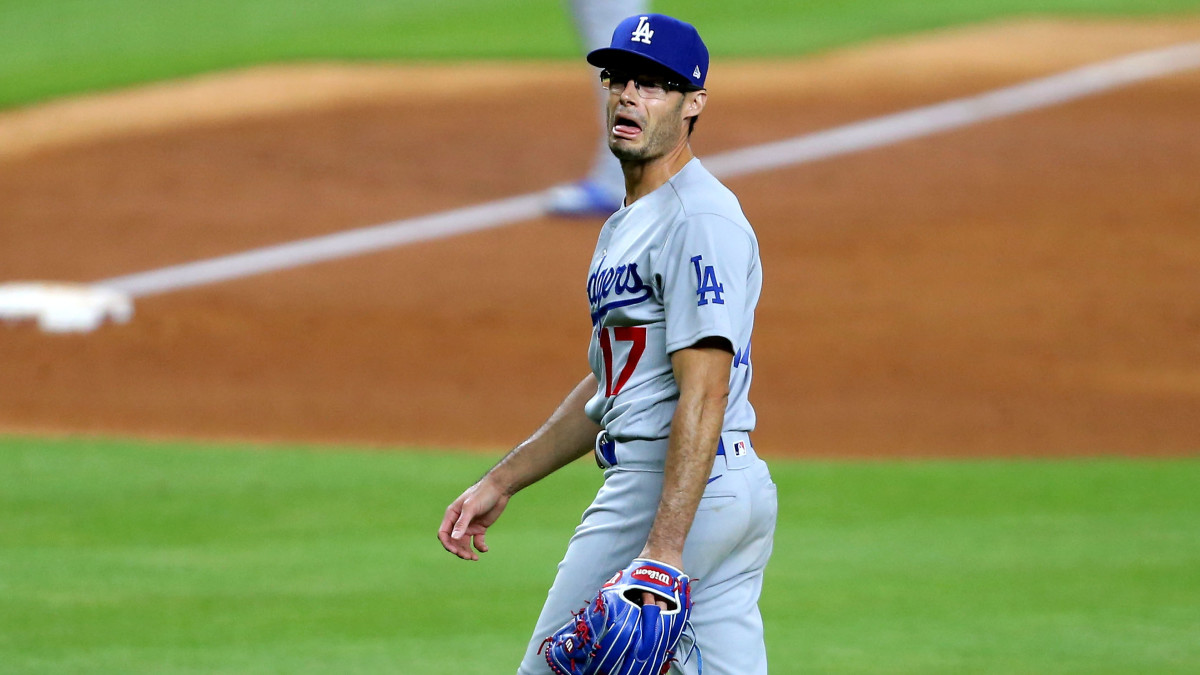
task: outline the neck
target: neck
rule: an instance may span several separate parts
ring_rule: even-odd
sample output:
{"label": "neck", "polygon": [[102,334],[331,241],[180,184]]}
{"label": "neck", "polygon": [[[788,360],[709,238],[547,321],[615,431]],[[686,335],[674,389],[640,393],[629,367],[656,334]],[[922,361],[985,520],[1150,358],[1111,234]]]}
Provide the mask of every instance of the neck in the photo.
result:
{"label": "neck", "polygon": [[626,193],[625,206],[629,205],[660,187],[681,170],[694,156],[685,136],[673,150],[657,158],[644,161],[622,161],[621,164],[625,179]]}

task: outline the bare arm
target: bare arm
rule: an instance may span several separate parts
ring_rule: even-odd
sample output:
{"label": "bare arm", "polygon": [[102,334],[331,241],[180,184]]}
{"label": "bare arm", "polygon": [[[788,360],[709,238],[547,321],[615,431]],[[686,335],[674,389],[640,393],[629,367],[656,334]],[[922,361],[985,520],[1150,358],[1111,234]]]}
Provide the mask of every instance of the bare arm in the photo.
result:
{"label": "bare arm", "polygon": [[595,392],[596,384],[594,377],[589,374],[573,389],[544,424],[527,439],[511,451],[474,485],[469,488],[447,508],[437,536],[445,549],[463,559],[478,560],[478,553],[488,551],[485,539],[486,531],[500,516],[512,495],[591,451],[596,436],[602,428],[584,414],[584,405]]}
{"label": "bare arm", "polygon": [[651,558],[683,569],[682,557],[684,545],[714,462],[727,404],[729,376],[733,356],[725,340],[709,339],[673,353],[671,360],[680,395],[671,426],[664,476],[663,491],[653,525],[641,557]]}

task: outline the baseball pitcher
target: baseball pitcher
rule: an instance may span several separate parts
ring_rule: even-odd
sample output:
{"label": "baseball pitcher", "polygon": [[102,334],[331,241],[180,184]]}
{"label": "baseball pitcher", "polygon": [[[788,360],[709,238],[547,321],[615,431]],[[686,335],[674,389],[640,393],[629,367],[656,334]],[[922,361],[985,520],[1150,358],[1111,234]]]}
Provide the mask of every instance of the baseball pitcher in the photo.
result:
{"label": "baseball pitcher", "polygon": [[749,439],[756,417],[747,397],[753,374],[752,329],[762,281],[757,239],[735,196],[694,157],[688,141],[707,101],[708,51],[694,26],[666,15],[642,13],[619,23],[608,46],[588,53],[588,62],[601,69],[608,147],[621,164],[625,183],[624,205],[603,225],[585,281],[593,329],[588,354],[591,371],[565,398],[549,419],[447,508],[438,535],[445,549],[469,561],[488,549],[485,537],[513,494],[590,452],[604,472],[604,482],[570,541],[519,668],[520,675],[662,672],[717,675],[765,675],[767,668],[759,601],[765,567],[771,554],[777,507],[775,485]]}

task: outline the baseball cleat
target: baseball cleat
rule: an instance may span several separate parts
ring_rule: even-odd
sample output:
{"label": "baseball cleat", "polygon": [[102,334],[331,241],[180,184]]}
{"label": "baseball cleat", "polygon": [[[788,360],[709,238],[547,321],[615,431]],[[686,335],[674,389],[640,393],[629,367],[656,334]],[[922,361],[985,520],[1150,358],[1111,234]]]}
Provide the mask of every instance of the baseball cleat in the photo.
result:
{"label": "baseball cleat", "polygon": [[560,185],[551,189],[547,205],[548,211],[554,215],[580,217],[609,216],[621,208],[623,204],[624,191],[615,192],[590,179],[585,179],[574,183]]}

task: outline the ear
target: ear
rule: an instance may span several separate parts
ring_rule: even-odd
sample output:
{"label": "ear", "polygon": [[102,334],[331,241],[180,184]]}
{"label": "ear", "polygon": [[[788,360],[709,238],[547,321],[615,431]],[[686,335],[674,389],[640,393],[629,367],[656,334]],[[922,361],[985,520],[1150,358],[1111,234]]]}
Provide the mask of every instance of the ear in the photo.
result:
{"label": "ear", "polygon": [[707,98],[707,91],[702,89],[694,92],[689,92],[686,94],[684,116],[685,119],[699,116],[702,112],[706,104]]}

